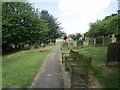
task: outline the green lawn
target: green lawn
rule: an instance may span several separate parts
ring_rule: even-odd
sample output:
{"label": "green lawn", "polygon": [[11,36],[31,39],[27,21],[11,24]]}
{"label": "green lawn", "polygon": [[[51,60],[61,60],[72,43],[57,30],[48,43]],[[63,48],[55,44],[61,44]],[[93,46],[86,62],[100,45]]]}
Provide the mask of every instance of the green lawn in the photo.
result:
{"label": "green lawn", "polygon": [[45,52],[41,52],[38,50],[28,50],[20,51],[16,53],[13,53],[8,55],[4,55],[2,58],[3,62],[2,60],[2,78],[3,76],[2,80],[3,78],[2,84],[3,82],[3,88],[14,87],[26,88],[30,86],[32,83],[42,64],[43,64],[46,57],[54,46],[46,48],[48,50]]}
{"label": "green lawn", "polygon": [[[118,86],[118,68],[112,67],[100,66],[98,65],[105,64],[106,62],[106,57],[107,51],[107,47],[90,47],[86,46],[88,45],[85,41],[84,43],[85,47],[84,48],[80,48],[74,47],[73,50],[78,51],[83,54],[87,56],[92,56],[92,63],[91,68],[90,68],[93,73],[93,74],[99,81],[102,86],[102,88],[117,88]],[[62,52],[66,52],[70,51],[68,49],[64,49],[63,51],[62,49]]]}

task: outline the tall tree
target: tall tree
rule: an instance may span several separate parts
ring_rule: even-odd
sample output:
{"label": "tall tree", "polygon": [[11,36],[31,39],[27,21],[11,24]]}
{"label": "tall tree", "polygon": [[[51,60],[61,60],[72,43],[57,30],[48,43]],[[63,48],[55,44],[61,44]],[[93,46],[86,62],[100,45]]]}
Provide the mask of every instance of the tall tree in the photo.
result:
{"label": "tall tree", "polygon": [[40,12],[39,11],[39,10],[34,8],[29,2],[3,2],[2,5],[2,35],[3,43],[2,41],[3,48],[2,46],[3,52],[6,51],[11,50],[13,48],[17,49],[21,49],[22,46],[23,48],[25,44],[30,44],[30,45],[43,43],[43,42],[47,43],[51,40],[54,40],[61,35],[63,35],[60,33],[62,33],[60,29],[61,29],[59,25],[61,24],[59,23],[58,23],[57,19],[53,17],[53,16],[48,13],[48,11],[44,10]]}
{"label": "tall tree", "polygon": [[91,23],[90,25],[90,29],[86,34],[86,36],[90,37],[105,36],[115,34],[116,35],[120,35],[119,24],[119,18],[118,17],[119,15],[114,14],[113,16],[113,14],[110,16],[104,17],[106,18],[100,21],[94,22],[96,23]]}
{"label": "tall tree", "polygon": [[61,35],[60,29],[62,28],[59,26],[60,24],[57,20],[57,19],[53,17],[53,16],[48,13],[48,11],[44,10],[42,10],[41,13],[41,19],[45,20],[46,22],[47,24],[48,22],[48,26],[49,30],[47,36],[48,38],[49,36],[48,40],[51,40],[49,39],[54,40]]}

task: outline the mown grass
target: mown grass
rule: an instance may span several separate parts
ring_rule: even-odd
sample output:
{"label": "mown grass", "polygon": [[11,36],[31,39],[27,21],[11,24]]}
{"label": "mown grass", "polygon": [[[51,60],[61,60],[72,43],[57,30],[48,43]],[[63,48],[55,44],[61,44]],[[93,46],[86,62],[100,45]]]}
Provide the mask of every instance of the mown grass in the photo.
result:
{"label": "mown grass", "polygon": [[[90,48],[86,42],[84,42],[84,48],[80,48],[74,47],[73,50],[78,51],[83,54],[87,56],[91,56],[92,57],[92,61],[91,68],[90,68],[93,73],[93,74],[99,81],[101,85],[100,89],[101,88],[118,88],[118,68],[114,67],[109,67],[103,66],[101,65],[106,63],[107,49],[107,47],[93,47],[91,46]],[[63,49],[62,52],[69,52],[69,50],[67,49]]]}
{"label": "mown grass", "polygon": [[19,51],[19,52],[6,55],[5,54],[2,58],[2,84],[3,84],[2,86],[3,88],[14,87],[26,88],[30,86],[32,83],[34,79],[40,68],[44,62],[45,59],[48,54],[55,45],[53,46],[47,47],[46,50],[48,51],[44,52],[40,52],[40,50],[31,50]]}

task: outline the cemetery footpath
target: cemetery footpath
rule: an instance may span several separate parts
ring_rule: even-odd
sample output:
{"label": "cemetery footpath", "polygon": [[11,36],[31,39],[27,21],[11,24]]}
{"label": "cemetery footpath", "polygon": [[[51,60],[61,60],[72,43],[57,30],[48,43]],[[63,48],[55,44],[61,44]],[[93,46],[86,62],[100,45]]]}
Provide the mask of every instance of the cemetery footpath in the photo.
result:
{"label": "cemetery footpath", "polygon": [[55,48],[51,51],[43,67],[42,68],[42,72],[39,73],[36,77],[31,86],[31,88],[64,88],[64,82],[61,71],[60,60],[60,56],[59,58],[60,54],[60,44],[58,43]]}

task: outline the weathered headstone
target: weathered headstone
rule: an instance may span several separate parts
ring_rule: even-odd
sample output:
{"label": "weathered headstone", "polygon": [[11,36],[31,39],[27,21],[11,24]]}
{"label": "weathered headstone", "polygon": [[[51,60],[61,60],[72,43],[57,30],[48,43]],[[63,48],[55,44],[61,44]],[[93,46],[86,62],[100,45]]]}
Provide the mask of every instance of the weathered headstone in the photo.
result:
{"label": "weathered headstone", "polygon": [[107,63],[112,62],[120,62],[120,43],[110,43],[107,48]]}
{"label": "weathered headstone", "polygon": [[42,48],[46,46],[45,45],[43,42],[41,45]]}
{"label": "weathered headstone", "polygon": [[67,42],[63,42],[62,48],[63,47],[64,49],[68,48],[68,43]]}
{"label": "weathered headstone", "polygon": [[82,48],[83,46],[83,40],[78,40],[77,43],[77,47],[78,47]]}
{"label": "weathered headstone", "polygon": [[110,44],[111,42],[111,37],[107,37],[107,36],[103,38],[104,46],[106,46]]}
{"label": "weathered headstone", "polygon": [[72,50],[73,46],[73,42],[70,42],[69,45],[69,46]]}
{"label": "weathered headstone", "polygon": [[95,46],[103,46],[103,37],[97,37],[95,40]]}
{"label": "weathered headstone", "polygon": [[50,44],[51,47],[53,43],[50,41],[49,45]]}
{"label": "weathered headstone", "polygon": [[89,46],[94,46],[94,38],[89,38]]}
{"label": "weathered headstone", "polygon": [[113,34],[111,39],[113,44],[115,41],[116,43],[116,39],[114,34]]}
{"label": "weathered headstone", "polygon": [[115,38],[116,36],[116,43],[120,43],[120,35],[116,35]]}
{"label": "weathered headstone", "polygon": [[30,47],[31,50],[35,49],[35,45],[31,45],[31,49]]}

